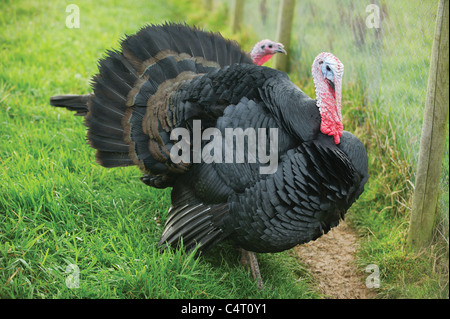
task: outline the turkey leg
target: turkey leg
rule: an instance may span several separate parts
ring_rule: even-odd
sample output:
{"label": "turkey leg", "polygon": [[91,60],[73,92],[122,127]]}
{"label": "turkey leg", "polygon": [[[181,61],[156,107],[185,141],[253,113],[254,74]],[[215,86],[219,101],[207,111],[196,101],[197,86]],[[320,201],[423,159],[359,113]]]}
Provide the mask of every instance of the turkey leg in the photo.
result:
{"label": "turkey leg", "polygon": [[241,248],[241,264],[245,265],[249,265],[252,273],[253,279],[257,282],[257,286],[259,290],[263,289],[263,284],[261,275],[256,255],[254,252],[248,251]]}

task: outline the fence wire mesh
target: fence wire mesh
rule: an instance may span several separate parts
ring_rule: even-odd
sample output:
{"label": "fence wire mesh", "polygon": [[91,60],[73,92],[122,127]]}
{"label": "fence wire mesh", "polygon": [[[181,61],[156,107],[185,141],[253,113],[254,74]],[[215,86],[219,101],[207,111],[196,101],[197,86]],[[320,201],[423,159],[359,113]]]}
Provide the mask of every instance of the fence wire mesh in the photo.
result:
{"label": "fence wire mesh", "polygon": [[[291,71],[309,78],[311,64],[318,52],[327,51],[332,52],[344,62],[345,68],[344,82],[351,82],[363,85],[368,104],[375,104],[379,111],[393,121],[401,142],[405,156],[415,162],[417,158],[426,93],[431,50],[433,38],[437,5],[438,0],[418,1],[377,1],[373,4],[368,1],[337,0],[337,1],[323,0],[296,1],[291,48]],[[253,29],[262,37],[275,39],[278,13],[280,0],[247,0],[245,6],[245,24],[258,27]],[[379,9],[379,22],[374,18]]]}
{"label": "fence wire mesh", "polygon": [[[333,52],[345,65],[344,84],[352,83],[363,87],[366,107],[376,108],[371,113],[375,115],[370,124],[376,126],[380,121],[390,123],[399,153],[414,169],[417,165],[430,62],[438,0],[417,1],[397,0],[296,0],[290,50],[290,72],[302,78],[310,77],[312,62],[317,54],[323,51]],[[268,38],[276,40],[278,15],[281,0],[245,0],[243,27],[250,27],[261,39]],[[448,141],[448,132],[447,136],[441,180],[441,189],[440,206],[444,211],[443,229],[447,229],[444,238],[448,238],[448,198],[449,194]],[[232,1],[228,0],[229,7],[233,8]],[[412,183],[416,176],[412,171]]]}

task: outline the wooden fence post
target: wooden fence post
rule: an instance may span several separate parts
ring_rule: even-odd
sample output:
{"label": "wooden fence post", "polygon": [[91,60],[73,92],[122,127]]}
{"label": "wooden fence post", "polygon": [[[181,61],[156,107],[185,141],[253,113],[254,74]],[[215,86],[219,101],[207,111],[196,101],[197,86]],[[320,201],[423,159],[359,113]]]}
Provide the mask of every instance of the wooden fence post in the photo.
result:
{"label": "wooden fence post", "polygon": [[449,0],[439,0],[431,58],[426,100],[420,144],[419,156],[412,207],[410,225],[407,242],[409,247],[413,249],[423,248],[430,244],[437,216],[436,211],[439,193],[440,177],[445,140],[446,128],[449,118],[449,58]]}
{"label": "wooden fence post", "polygon": [[295,0],[281,0],[278,18],[277,33],[277,37],[276,41],[283,44],[288,54],[287,55],[281,54],[277,54],[275,57],[274,68],[282,71],[287,72],[288,70],[289,54],[291,34],[294,13],[295,5]]}
{"label": "wooden fence post", "polygon": [[232,13],[231,26],[232,31],[233,33],[237,32],[240,28],[242,24],[244,13],[244,6],[245,0],[234,0],[234,5]]}

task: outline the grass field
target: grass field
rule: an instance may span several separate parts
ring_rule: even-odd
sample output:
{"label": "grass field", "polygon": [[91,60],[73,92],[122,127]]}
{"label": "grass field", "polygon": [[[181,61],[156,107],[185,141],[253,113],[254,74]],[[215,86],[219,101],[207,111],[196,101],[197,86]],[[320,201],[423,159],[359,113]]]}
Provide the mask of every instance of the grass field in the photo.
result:
{"label": "grass field", "polygon": [[[184,20],[222,33],[237,40],[247,49],[259,39],[252,27],[233,35],[227,28],[226,11],[222,7],[208,15],[196,7],[202,1],[149,1],[126,5],[118,1],[76,1],[80,9],[81,23],[79,30],[66,28],[66,2],[29,0],[25,1],[1,1],[0,6],[0,133],[0,181],[0,298],[295,298],[320,298],[307,271],[292,251],[276,254],[259,254],[266,290],[258,291],[247,269],[239,265],[239,255],[233,247],[224,244],[198,259],[182,250],[160,252],[156,247],[170,202],[169,191],[153,190],[139,181],[141,174],[137,168],[104,169],[94,162],[95,151],[85,143],[85,128],[81,119],[68,112],[50,107],[48,103],[49,96],[66,93],[84,94],[90,91],[89,80],[97,71],[96,61],[109,49],[117,47],[119,39],[125,34],[131,34],[147,23]],[[410,178],[411,166],[400,157],[387,120],[375,128],[370,125],[370,118],[378,115],[364,110],[365,96],[357,82],[349,81],[344,89],[344,105],[358,105],[345,111],[346,129],[363,138],[370,155],[371,178],[366,191],[349,213],[350,222],[361,234],[362,247],[357,257],[362,269],[372,262],[380,266],[382,285],[378,296],[388,298],[448,298],[448,263],[445,259],[446,248],[437,242],[429,251],[416,254],[403,249],[407,226],[410,189],[405,188],[405,178]],[[313,95],[313,89],[307,78],[291,75],[307,93]],[[79,289],[71,289],[66,280],[74,275],[73,266],[79,274]]]}

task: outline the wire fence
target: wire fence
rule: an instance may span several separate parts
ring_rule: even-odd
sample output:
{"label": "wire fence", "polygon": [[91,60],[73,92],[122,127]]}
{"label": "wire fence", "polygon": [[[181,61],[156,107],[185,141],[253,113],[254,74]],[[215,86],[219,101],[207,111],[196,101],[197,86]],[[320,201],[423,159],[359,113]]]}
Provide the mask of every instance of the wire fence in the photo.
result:
{"label": "wire fence", "polygon": [[[416,163],[417,159],[424,105],[425,101],[436,10],[438,1],[433,0],[413,2],[400,0],[380,2],[341,0],[336,1],[322,0],[305,0],[296,2],[290,57],[292,72],[309,76],[311,63],[320,51],[330,51],[341,59],[345,66],[344,82],[362,83],[368,103],[379,107],[379,111],[394,121],[406,157]],[[262,37],[275,39],[279,6],[280,0],[246,0],[245,11],[245,23],[254,26],[262,26],[254,29]]]}
{"label": "wire fence", "polygon": [[[376,125],[381,121],[390,123],[399,153],[413,167],[417,166],[424,106],[425,104],[431,51],[433,40],[438,0],[417,1],[399,0],[296,0],[289,55],[290,61],[290,72],[305,78],[310,77],[312,62],[317,54],[323,51],[333,52],[345,65],[344,84],[355,83],[363,87],[366,105],[375,109],[371,125]],[[276,41],[278,14],[281,0],[245,0],[243,25],[255,31],[260,39],[269,38]],[[444,229],[448,229],[449,157],[447,135],[442,172],[440,206],[444,211]],[[234,0],[215,0],[215,4],[227,2],[232,9]],[[413,170],[412,175],[412,183],[415,177]],[[448,230],[444,237],[448,239]]]}

